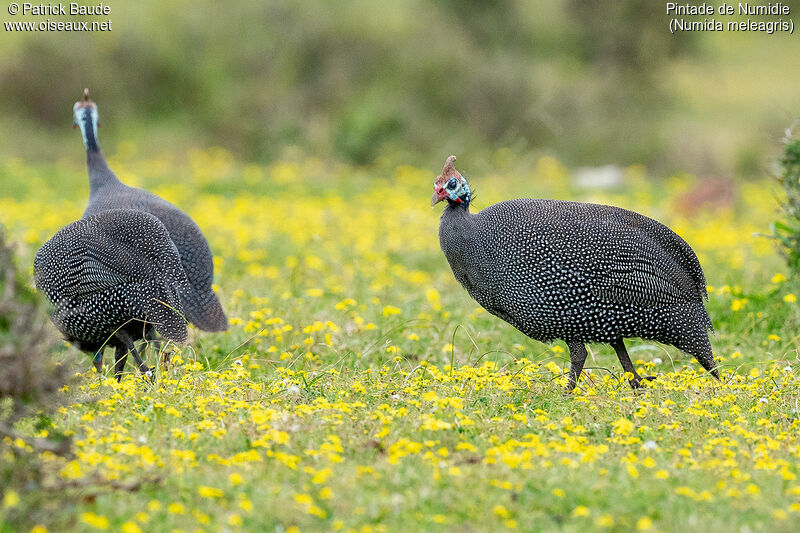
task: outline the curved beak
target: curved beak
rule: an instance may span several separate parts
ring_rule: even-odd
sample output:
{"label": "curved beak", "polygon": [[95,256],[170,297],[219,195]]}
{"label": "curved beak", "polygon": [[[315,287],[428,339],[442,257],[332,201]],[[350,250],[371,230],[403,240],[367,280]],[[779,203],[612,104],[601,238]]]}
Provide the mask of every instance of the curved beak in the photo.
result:
{"label": "curved beak", "polygon": [[440,187],[436,187],[431,199],[431,207],[448,197],[447,193],[445,192],[444,188]]}

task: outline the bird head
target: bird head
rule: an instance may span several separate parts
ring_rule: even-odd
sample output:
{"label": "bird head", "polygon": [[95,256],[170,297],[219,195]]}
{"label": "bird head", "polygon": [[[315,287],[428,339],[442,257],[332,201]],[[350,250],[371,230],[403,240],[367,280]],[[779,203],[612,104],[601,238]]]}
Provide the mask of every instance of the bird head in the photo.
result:
{"label": "bird head", "polygon": [[468,205],[471,197],[471,191],[466,179],[455,169],[454,164],[456,156],[452,155],[447,158],[441,174],[434,180],[434,193],[431,200],[431,207],[443,200],[447,199],[449,204],[463,204]]}
{"label": "bird head", "polygon": [[97,148],[97,141],[98,115],[97,105],[89,98],[89,91],[86,87],[82,99],[74,104],[73,110],[74,114],[74,120],[73,127],[80,127],[86,148]]}

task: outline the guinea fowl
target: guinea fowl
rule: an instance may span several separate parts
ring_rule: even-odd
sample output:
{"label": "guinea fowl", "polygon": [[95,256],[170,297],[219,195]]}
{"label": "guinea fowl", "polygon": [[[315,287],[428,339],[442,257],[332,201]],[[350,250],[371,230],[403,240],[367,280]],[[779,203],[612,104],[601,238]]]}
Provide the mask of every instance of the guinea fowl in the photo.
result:
{"label": "guinea fowl", "polygon": [[99,372],[102,367],[103,350],[108,346],[115,347],[115,375],[120,380],[128,353],[132,353],[140,371],[149,375],[150,370],[143,362],[134,345],[135,341],[157,332],[165,338],[180,343],[187,339],[187,325],[181,314],[180,296],[189,289],[189,283],[182,266],[180,256],[165,227],[155,216],[136,210],[107,210],[71,223],[59,231],[38,250],[34,262],[34,279],[37,289],[43,292],[54,306],[53,322],[66,338],[84,351],[95,353],[94,364]]}
{"label": "guinea fowl", "polygon": [[537,341],[564,340],[569,348],[571,363],[567,391],[575,389],[587,356],[585,343],[607,343],[613,346],[624,370],[632,375],[631,386],[636,389],[644,378],[636,372],[625,348],[624,337],[639,337],[672,345],[694,356],[706,370],[719,379],[707,331],[713,328],[703,302],[707,297],[704,273],[692,248],[669,228],[645,216],[620,208],[596,204],[540,199],[520,199],[501,202],[472,215],[469,211],[471,192],[466,179],[454,168],[455,156],[450,156],[435,181],[431,205],[448,200],[439,227],[440,245],[457,280],[481,306]]}
{"label": "guinea fowl", "polygon": [[133,209],[147,212],[157,217],[164,225],[177,249],[190,284],[188,292],[180,296],[187,319],[201,329],[207,331],[225,331],[228,325],[226,316],[217,297],[212,288],[213,278],[213,261],[209,245],[197,224],[186,214],[172,204],[145,190],[128,186],[122,183],[110,169],[98,145],[97,137],[98,113],[96,104],[89,99],[88,89],[85,89],[83,99],[74,105],[75,126],[80,127],[86,149],[90,186],[90,199],[83,216],[89,216],[111,209]]}

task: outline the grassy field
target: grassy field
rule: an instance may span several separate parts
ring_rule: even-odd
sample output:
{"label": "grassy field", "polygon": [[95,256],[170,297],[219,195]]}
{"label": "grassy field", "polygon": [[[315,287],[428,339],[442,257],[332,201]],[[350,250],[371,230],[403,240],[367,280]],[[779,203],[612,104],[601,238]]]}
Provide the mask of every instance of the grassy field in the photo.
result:
{"label": "grassy field", "polygon": [[[551,157],[515,165],[504,151],[496,153],[493,175],[472,175],[469,154],[459,154],[460,168],[478,191],[475,210],[510,197],[547,197],[601,202],[631,208],[669,224],[695,248],[706,271],[710,294],[708,308],[717,332],[712,341],[724,375],[720,383],[703,373],[697,362],[671,347],[635,340],[628,347],[639,368],[659,378],[639,394],[630,391],[611,347],[592,346],[587,373],[572,397],[562,393],[568,361],[565,345],[536,343],[478,307],[454,279],[437,243],[438,210],[428,208],[432,181],[441,166],[352,168],[314,159],[286,159],[268,166],[240,164],[222,149],[143,156],[132,143],[109,148],[110,166],[129,184],[147,187],[185,209],[203,228],[215,253],[218,290],[232,322],[225,334],[193,332],[187,346],[174,346],[173,366],[159,370],[155,386],[130,373],[121,383],[94,373],[89,357],[61,345],[54,356],[75,367],[75,380],[60,394],[63,404],[44,429],[25,419],[17,427],[26,434],[68,433],[74,438],[74,460],[46,456],[43,477],[26,488],[6,492],[0,506],[0,531],[201,531],[532,531],[587,531],[795,530],[800,511],[798,419],[800,308],[771,242],[759,235],[776,215],[776,187],[767,180],[738,184],[729,202],[692,205],[697,179],[686,174],[655,181],[642,167],[628,167],[622,187],[600,191],[575,188],[569,171]],[[20,264],[29,268],[34,251],[59,228],[80,216],[89,193],[78,139],[74,153],[52,166],[36,166],[19,159],[0,160],[0,221],[18,244]],[[7,441],[0,461],[13,460],[9,447],[26,445]]]}

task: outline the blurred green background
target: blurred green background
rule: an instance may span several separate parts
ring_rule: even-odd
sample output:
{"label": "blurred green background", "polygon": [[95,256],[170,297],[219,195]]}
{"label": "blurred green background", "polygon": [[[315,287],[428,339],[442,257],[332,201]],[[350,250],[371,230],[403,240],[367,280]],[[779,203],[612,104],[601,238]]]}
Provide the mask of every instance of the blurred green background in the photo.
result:
{"label": "blurred green background", "polygon": [[[272,1],[171,1],[110,2],[111,16],[111,33],[0,32],[0,156],[52,161],[76,152],[79,135],[69,132],[72,105],[84,87],[90,87],[101,113],[101,144],[110,152],[123,140],[152,153],[220,146],[244,161],[268,162],[286,156],[287,150],[364,165],[380,160],[437,167],[449,152],[471,157],[477,170],[506,165],[509,159],[552,154],[569,166],[643,163],[658,173],[685,171],[701,175],[763,176],[780,147],[779,140],[800,109],[800,40],[790,34],[696,32],[670,35],[664,2],[571,0],[525,1],[514,0]],[[41,20],[48,17],[9,17],[4,3],[2,21]],[[791,1],[792,14],[800,13],[800,1]]]}

